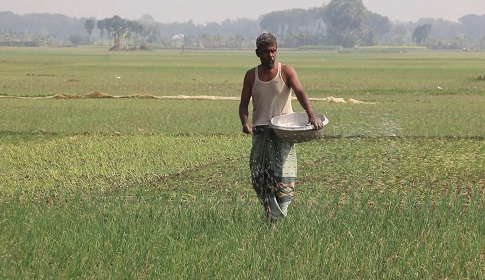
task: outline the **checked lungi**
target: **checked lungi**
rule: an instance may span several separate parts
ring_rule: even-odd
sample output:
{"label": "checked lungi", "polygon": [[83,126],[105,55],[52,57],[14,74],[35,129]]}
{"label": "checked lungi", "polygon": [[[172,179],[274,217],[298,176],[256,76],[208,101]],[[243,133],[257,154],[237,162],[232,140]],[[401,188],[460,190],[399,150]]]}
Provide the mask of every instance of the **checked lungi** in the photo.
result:
{"label": "checked lungi", "polygon": [[272,129],[268,126],[258,126],[253,128],[252,147],[250,158],[250,165],[252,185],[261,203],[269,203],[271,210],[272,218],[279,218],[287,216],[288,207],[293,198],[295,189],[295,182],[297,174],[297,158],[294,143],[286,142],[277,137]]}

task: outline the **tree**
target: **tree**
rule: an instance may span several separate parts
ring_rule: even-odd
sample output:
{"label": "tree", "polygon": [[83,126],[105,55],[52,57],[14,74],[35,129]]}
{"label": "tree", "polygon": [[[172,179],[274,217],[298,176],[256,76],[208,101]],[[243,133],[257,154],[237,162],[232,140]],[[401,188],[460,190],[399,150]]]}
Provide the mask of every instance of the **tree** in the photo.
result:
{"label": "tree", "polygon": [[0,34],[0,41],[6,42],[10,42],[14,40],[17,36],[16,32],[12,31],[14,30],[10,30],[5,32],[4,32]]}
{"label": "tree", "polygon": [[272,32],[279,37],[290,36],[302,33],[312,35],[322,35],[322,30],[321,25],[319,22],[323,8],[314,8],[309,10],[299,9],[295,9],[280,11],[276,11],[262,16],[260,23],[261,29]]}
{"label": "tree", "polygon": [[79,35],[71,35],[69,38],[69,40],[72,44],[76,46],[80,45],[83,41],[83,38]]}
{"label": "tree", "polygon": [[104,43],[104,35],[106,28],[106,18],[105,20],[101,20],[97,22],[97,27],[100,31],[100,35],[102,43],[103,45]]}
{"label": "tree", "polygon": [[122,41],[126,34],[127,25],[127,21],[119,16],[114,16],[114,17],[110,19],[110,24],[112,28],[113,32],[113,43],[115,48],[120,48],[123,42]]}
{"label": "tree", "polygon": [[416,44],[420,45],[424,44],[425,41],[429,34],[429,32],[431,29],[431,24],[425,24],[417,27],[415,29],[412,35],[412,39],[416,42]]}
{"label": "tree", "polygon": [[135,43],[139,43],[143,45],[145,42],[146,31],[144,25],[136,21],[130,21],[129,24],[129,28],[131,33],[132,31],[135,35],[136,40],[137,42]]}
{"label": "tree", "polygon": [[96,20],[94,18],[90,18],[86,20],[84,26],[88,34],[88,40],[90,41],[91,36],[94,29],[96,25]]}
{"label": "tree", "polygon": [[367,34],[366,39],[366,45],[375,45],[385,34],[389,33],[392,29],[392,25],[390,20],[388,17],[382,16],[379,14],[368,11],[367,13],[366,26],[366,30]]}
{"label": "tree", "polygon": [[242,48],[244,40],[244,37],[240,35],[235,34],[234,41],[237,48]]}
{"label": "tree", "polygon": [[108,38],[108,45],[111,45],[111,37],[112,39],[114,29],[113,20],[112,18],[106,18],[102,21],[104,21],[104,29],[106,30]]}
{"label": "tree", "polygon": [[325,8],[323,17],[328,25],[328,34],[330,38],[336,44],[342,45],[344,47],[353,47],[359,44],[364,36],[364,25],[367,15],[367,11],[362,0],[332,0]]}
{"label": "tree", "polygon": [[485,34],[485,15],[480,16],[476,15],[467,15],[460,18],[459,21],[462,25],[463,33],[467,36],[476,40],[482,38]]}

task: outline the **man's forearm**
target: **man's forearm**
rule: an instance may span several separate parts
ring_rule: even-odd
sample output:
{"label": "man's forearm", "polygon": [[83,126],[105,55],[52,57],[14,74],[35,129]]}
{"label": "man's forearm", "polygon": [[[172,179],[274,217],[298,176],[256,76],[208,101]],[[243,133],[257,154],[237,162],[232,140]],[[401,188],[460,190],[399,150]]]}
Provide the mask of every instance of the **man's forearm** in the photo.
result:
{"label": "man's forearm", "polygon": [[314,112],[310,102],[307,96],[298,95],[297,98],[299,102],[302,107],[307,113],[309,117],[314,114]]}
{"label": "man's forearm", "polygon": [[243,106],[240,106],[239,111],[239,115],[241,122],[242,125],[245,125],[249,123],[249,113],[248,109]]}

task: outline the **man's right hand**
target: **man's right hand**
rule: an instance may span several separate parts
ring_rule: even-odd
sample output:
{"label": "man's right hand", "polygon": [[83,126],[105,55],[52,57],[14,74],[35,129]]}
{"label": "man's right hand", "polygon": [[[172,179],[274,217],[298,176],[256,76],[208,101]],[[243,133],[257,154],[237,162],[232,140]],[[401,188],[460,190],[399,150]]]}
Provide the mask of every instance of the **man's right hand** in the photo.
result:
{"label": "man's right hand", "polygon": [[243,133],[248,134],[252,134],[252,126],[248,124],[244,125],[243,126]]}

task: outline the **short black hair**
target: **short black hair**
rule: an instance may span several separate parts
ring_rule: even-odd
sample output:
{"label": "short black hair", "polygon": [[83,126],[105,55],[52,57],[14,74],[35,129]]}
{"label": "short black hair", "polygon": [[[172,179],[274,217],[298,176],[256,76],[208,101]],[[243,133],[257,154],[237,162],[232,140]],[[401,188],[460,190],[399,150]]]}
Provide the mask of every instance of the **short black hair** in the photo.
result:
{"label": "short black hair", "polygon": [[277,44],[277,40],[276,36],[271,33],[267,32],[260,34],[256,40],[256,45],[257,49],[261,49],[263,46],[274,43]]}

